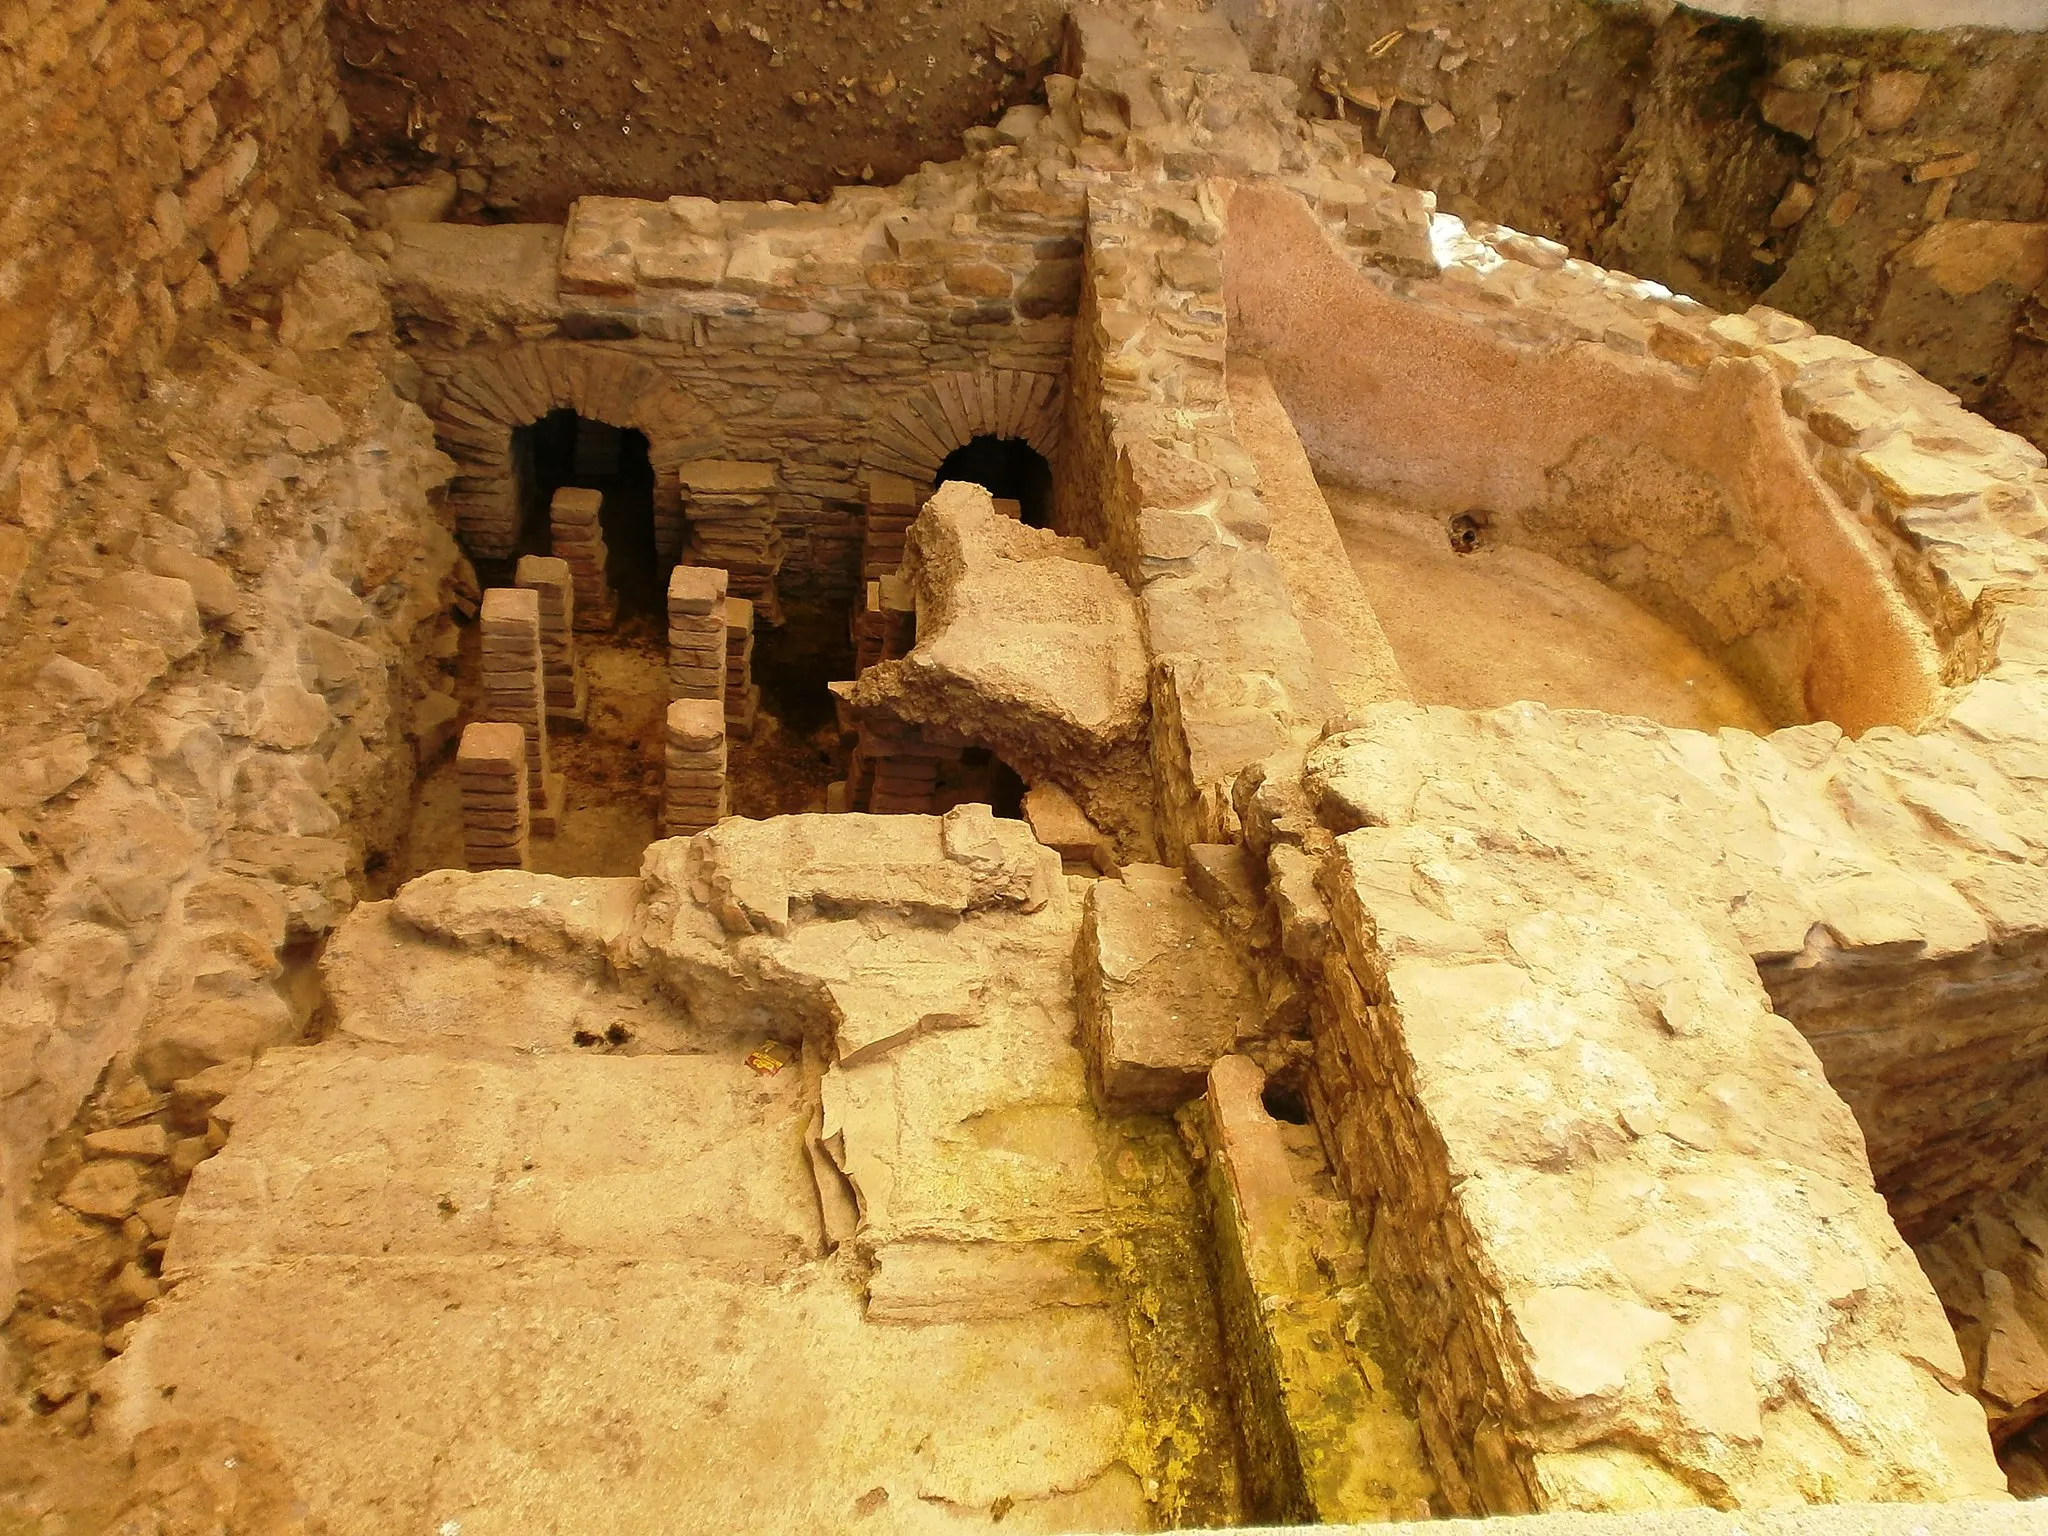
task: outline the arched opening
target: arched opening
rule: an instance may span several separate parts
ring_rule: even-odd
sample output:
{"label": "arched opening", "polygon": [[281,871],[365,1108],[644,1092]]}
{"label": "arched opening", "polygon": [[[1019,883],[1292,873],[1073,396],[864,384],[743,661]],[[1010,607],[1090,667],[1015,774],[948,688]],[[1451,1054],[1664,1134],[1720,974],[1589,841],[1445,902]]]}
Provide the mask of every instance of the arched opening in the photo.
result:
{"label": "arched opening", "polygon": [[982,485],[994,498],[1017,502],[1021,520],[1028,526],[1044,528],[1051,524],[1053,482],[1051,468],[1044,456],[1023,439],[981,434],[955,450],[942,463],[935,478],[939,484],[952,479]]}
{"label": "arched opening", "polygon": [[623,613],[657,613],[662,608],[665,573],[655,545],[654,501],[655,479],[646,436],[638,430],[617,427],[559,408],[531,424],[513,430],[513,461],[521,515],[520,538],[515,554],[550,552],[549,506],[554,493],[565,486],[592,489],[603,495],[601,523],[609,554],[608,573]]}

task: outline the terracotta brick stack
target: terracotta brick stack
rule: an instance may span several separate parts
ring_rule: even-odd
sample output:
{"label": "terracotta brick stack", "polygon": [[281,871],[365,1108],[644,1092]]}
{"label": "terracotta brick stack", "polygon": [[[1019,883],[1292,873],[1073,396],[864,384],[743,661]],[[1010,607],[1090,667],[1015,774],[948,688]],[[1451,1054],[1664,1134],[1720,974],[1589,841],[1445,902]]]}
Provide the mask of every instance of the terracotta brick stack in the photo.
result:
{"label": "terracotta brick stack", "polygon": [[907,530],[920,508],[920,490],[913,482],[891,474],[874,471],[868,475],[861,564],[866,599],[856,605],[851,627],[856,677],[874,662],[904,653],[908,645],[890,646],[890,639],[900,642],[903,610],[894,591],[883,583],[895,583],[905,549]]}
{"label": "terracotta brick stack", "polygon": [[723,705],[719,699],[687,698],[671,702],[666,715],[666,787],[663,816],[664,836],[692,836],[711,827],[727,813],[727,744]]}
{"label": "terracotta brick stack", "polygon": [[883,630],[880,582],[871,578],[864,583],[863,601],[855,607],[852,616],[851,632],[854,654],[854,670],[856,679],[871,666],[882,659]]}
{"label": "terracotta brick stack", "polygon": [[469,871],[528,867],[530,829],[527,755],[524,730],[514,724],[476,722],[464,728],[457,753],[465,863]]}
{"label": "terracotta brick stack", "polygon": [[573,626],[573,577],[565,559],[531,555],[520,558],[515,573],[515,586],[534,590],[539,596],[541,648],[548,717],[551,727],[580,726],[587,714],[588,688],[576,659]]}
{"label": "terracotta brick stack", "polygon": [[728,671],[728,636],[725,610],[728,577],[725,570],[692,566],[677,566],[671,573],[667,596],[669,657],[669,694],[672,699],[709,699],[724,704]]}
{"label": "terracotta brick stack", "polygon": [[726,633],[726,677],[724,697],[728,734],[745,739],[751,737],[759,707],[760,691],[750,678],[754,641],[754,607],[748,599],[730,596],[725,599]]}
{"label": "terracotta brick stack", "polygon": [[490,721],[516,725],[525,733],[527,778],[531,831],[540,837],[556,834],[561,796],[561,780],[549,771],[545,692],[541,657],[539,593],[526,588],[492,588],[485,592],[481,613],[484,710]]}
{"label": "terracotta brick stack", "polygon": [[678,470],[689,530],[683,557],[690,565],[716,567],[728,573],[731,593],[753,601],[760,615],[773,625],[782,622],[775,581],[784,559],[784,541],[777,520],[780,496],[774,464],[703,459],[686,462]]}
{"label": "terracotta brick stack", "polygon": [[915,643],[915,599],[910,583],[900,575],[892,574],[867,581],[866,604],[857,615],[853,633],[856,677],[878,661],[894,659],[908,653]]}
{"label": "terracotta brick stack", "polygon": [[609,632],[615,617],[615,598],[608,581],[608,555],[601,524],[602,496],[598,491],[565,486],[555,492],[550,504],[551,552],[569,565],[573,587],[573,620],[576,628],[588,632]]}
{"label": "terracotta brick stack", "polygon": [[881,609],[881,660],[892,660],[907,654],[915,645],[915,595],[911,582],[900,575],[892,574],[878,578],[876,583]]}
{"label": "terracotta brick stack", "polygon": [[849,761],[848,778],[828,795],[828,808],[875,813],[931,813],[941,810],[941,780],[946,778],[950,792],[958,799],[960,762],[969,742],[965,737],[933,727],[904,724],[884,728],[872,719],[856,721],[846,703],[846,684],[832,687],[839,701],[840,727],[858,738]]}
{"label": "terracotta brick stack", "polygon": [[924,496],[919,487],[910,480],[878,471],[869,474],[866,487],[866,512],[861,567],[863,579],[873,579],[897,571],[905,550],[907,530],[918,514]]}

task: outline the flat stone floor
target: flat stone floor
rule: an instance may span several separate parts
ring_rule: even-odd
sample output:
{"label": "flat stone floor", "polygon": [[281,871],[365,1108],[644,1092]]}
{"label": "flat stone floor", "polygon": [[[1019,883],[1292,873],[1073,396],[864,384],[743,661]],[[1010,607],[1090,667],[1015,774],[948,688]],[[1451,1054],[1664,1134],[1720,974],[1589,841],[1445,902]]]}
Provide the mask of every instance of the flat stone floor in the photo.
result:
{"label": "flat stone floor", "polygon": [[1485,710],[1523,700],[1648,718],[1669,726],[1710,731],[1729,726],[1766,734],[1773,726],[1728,672],[1676,630],[1597,581],[1535,551],[1498,546],[1460,555],[1451,549],[1442,520],[1411,511],[1390,499],[1323,481],[1321,486],[1348,554],[1417,702]]}
{"label": "flat stone floor", "polygon": [[[428,942],[376,903],[350,918],[327,962],[339,1025],[324,1044],[269,1053],[220,1111],[231,1137],[194,1175],[165,1262],[171,1289],[100,1383],[107,1424],[125,1435],[173,1417],[244,1419],[274,1439],[304,1500],[334,1533],[467,1533],[1095,1531],[1230,1520],[1233,1475],[1210,1465],[1197,1497],[1162,1486],[1214,1451],[1161,1427],[1185,1408],[1227,1443],[1213,1333],[1182,1161],[1178,1204],[1141,1185],[1179,1150],[1169,1128],[1112,1125],[1088,1107],[1070,1005],[1052,983],[1072,947],[1071,920],[1044,924],[985,1024],[917,1039],[850,1070],[800,1056],[768,1076],[747,1058],[762,1041],[735,1036],[573,960]],[[807,1132],[837,1133],[868,1204],[861,1233],[832,1247],[833,1189],[819,1181]],[[610,1019],[633,1025],[619,1049],[569,1044]],[[1157,1272],[1130,1284],[1132,1256],[1150,1253]],[[616,899],[628,882],[591,882],[592,900]]]}

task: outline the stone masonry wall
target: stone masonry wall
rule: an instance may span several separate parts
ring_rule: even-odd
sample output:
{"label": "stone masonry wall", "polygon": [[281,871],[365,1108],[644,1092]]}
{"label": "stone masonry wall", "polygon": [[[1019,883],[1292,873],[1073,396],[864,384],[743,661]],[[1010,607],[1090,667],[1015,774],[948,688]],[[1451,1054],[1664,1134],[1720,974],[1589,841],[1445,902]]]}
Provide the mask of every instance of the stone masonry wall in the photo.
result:
{"label": "stone masonry wall", "polygon": [[[873,467],[930,481],[936,454],[985,430],[1024,438],[1056,457],[1057,433],[1033,426],[1022,401],[1048,401],[1066,360],[1079,273],[1081,193],[1071,185],[1074,136],[1037,109],[1018,109],[999,131],[1003,141],[954,165],[928,167],[898,188],[847,188],[820,205],[582,199],[564,232],[541,227],[410,226],[399,230],[392,285],[402,325],[427,378],[422,398],[460,464],[453,502],[472,549],[496,555],[509,536],[509,430],[553,403],[647,432],[661,496],[674,494],[675,468],[691,457],[773,462],[780,467],[780,522],[787,554],[779,587],[785,595],[850,594],[856,581],[865,472]],[[946,390],[948,376],[1001,381],[1006,403],[1014,376],[1019,410],[977,409]]]}
{"label": "stone masonry wall", "polygon": [[347,121],[336,113],[334,72],[322,30],[324,0],[170,0],[20,0],[0,9],[0,203],[0,588],[9,597],[41,540],[73,511],[70,499],[104,484],[105,437],[118,430],[119,404],[167,354],[179,333],[238,289],[280,224],[313,193],[326,134]]}
{"label": "stone masonry wall", "polygon": [[1312,1090],[1319,1123],[1334,1130],[1335,1162],[1366,1219],[1372,1274],[1411,1331],[1423,1431],[1444,1488],[1461,1512],[1991,1496],[2003,1486],[1941,1311],[1869,1183],[1857,1129],[1793,1027],[1772,1013],[1743,955],[1627,871],[1545,855],[1535,838],[1483,847],[1434,824],[1365,829],[1346,836],[1324,875],[1337,940],[1323,966]]}

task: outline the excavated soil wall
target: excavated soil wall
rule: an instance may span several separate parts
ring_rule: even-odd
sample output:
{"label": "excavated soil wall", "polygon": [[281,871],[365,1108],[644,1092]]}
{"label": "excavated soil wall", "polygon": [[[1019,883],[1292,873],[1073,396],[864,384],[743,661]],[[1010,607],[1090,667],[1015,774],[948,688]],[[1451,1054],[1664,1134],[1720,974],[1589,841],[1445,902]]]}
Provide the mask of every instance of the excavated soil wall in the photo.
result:
{"label": "excavated soil wall", "polygon": [[1061,0],[958,0],[942,5],[894,0],[742,0],[717,6],[651,7],[622,0],[589,0],[568,9],[545,0],[453,9],[419,0],[347,0],[328,18],[346,101],[360,128],[360,141],[343,178],[355,190],[437,169],[460,175],[465,208],[496,219],[559,220],[573,199],[595,192],[656,198],[683,193],[725,198],[820,197],[837,184],[897,182],[926,161],[953,158],[963,130],[995,120],[1005,105],[1027,99],[1045,70],[1065,7]]}
{"label": "excavated soil wall", "polygon": [[[1255,63],[1298,79],[1322,109],[1354,119],[1406,180],[1435,191],[1445,210],[1560,239],[1586,258],[1652,278],[1727,310],[1760,301],[1906,362],[1999,424],[2048,445],[2048,195],[2039,170],[2048,149],[2048,43],[2039,6],[1923,7],[1907,22],[1900,6],[1708,7],[1768,11],[1767,20],[1586,0],[1449,1],[1348,0],[1328,7],[1225,5],[1251,44]],[[1821,30],[1817,18],[1834,10],[1842,26],[1875,30]]]}

